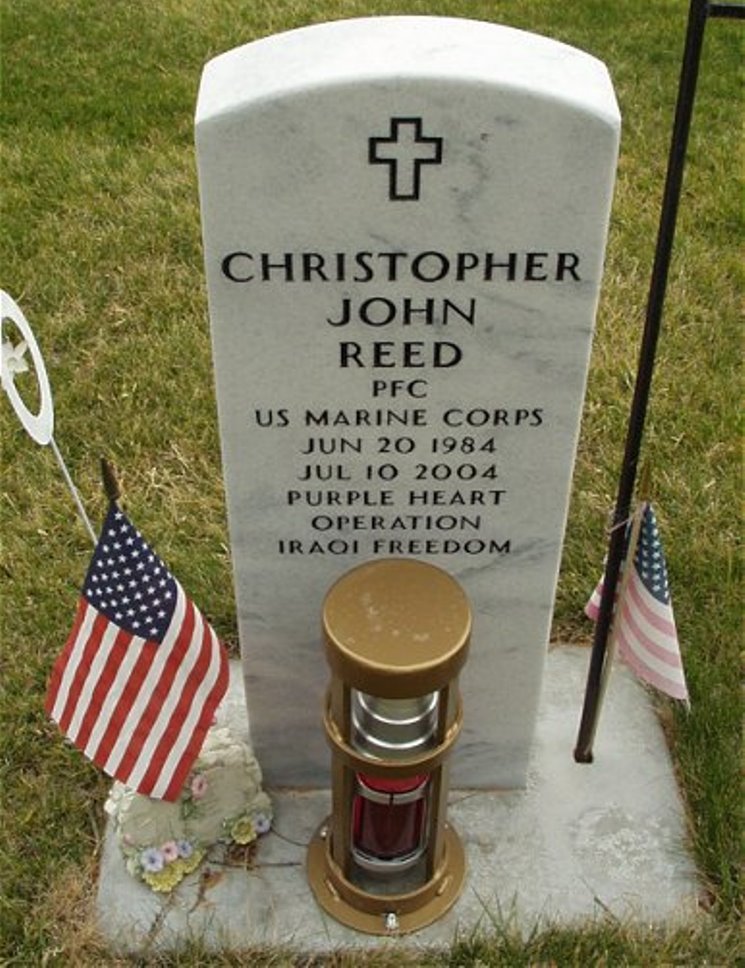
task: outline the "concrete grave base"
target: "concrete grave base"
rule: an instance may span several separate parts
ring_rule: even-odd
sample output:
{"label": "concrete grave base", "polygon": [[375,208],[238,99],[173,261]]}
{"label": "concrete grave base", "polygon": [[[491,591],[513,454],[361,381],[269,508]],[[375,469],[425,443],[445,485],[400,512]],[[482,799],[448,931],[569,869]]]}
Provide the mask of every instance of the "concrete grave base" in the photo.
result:
{"label": "concrete grave base", "polygon": [[[284,791],[273,795],[276,815],[273,832],[262,838],[252,869],[226,865],[217,854],[170,895],[158,896],[128,875],[109,827],[103,853],[97,902],[99,927],[112,944],[122,950],[170,949],[199,938],[210,948],[239,949],[271,944],[311,951],[386,944],[422,947],[450,945],[456,938],[508,919],[526,932],[541,923],[568,924],[608,915],[640,922],[678,922],[696,915],[698,888],[696,870],[687,849],[685,819],[664,737],[646,693],[624,668],[614,671],[596,743],[596,762],[591,766],[576,765],[572,755],[589,656],[587,649],[559,646],[549,653],[527,789],[515,792],[452,791],[449,816],[465,844],[468,868],[465,891],[452,910],[435,925],[406,938],[384,939],[357,934],[327,917],[316,904],[305,879],[305,846],[330,807],[328,791]],[[232,663],[231,694],[225,708],[238,725],[243,717],[240,664]]]}

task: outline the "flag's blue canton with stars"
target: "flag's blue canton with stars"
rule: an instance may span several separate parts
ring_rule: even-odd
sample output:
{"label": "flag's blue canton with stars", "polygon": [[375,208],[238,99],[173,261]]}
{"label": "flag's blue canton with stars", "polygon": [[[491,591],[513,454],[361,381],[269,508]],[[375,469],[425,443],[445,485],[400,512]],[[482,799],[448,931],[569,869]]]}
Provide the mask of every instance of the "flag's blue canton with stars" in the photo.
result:
{"label": "flag's blue canton with stars", "polygon": [[637,570],[647,591],[659,602],[664,605],[669,605],[670,599],[668,577],[666,564],[661,544],[655,515],[652,507],[648,506],[645,511],[636,551],[635,564]]}
{"label": "flag's blue canton with stars", "polygon": [[83,586],[83,595],[97,610],[128,632],[161,642],[169,625],[175,608],[177,587],[176,581],[162,561],[149,547],[140,534],[117,506],[113,505],[109,511]]}

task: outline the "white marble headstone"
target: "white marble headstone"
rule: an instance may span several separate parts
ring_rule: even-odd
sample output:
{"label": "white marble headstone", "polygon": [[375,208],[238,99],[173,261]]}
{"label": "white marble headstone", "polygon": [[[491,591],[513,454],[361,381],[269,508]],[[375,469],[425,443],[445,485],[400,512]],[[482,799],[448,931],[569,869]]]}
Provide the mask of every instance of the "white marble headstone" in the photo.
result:
{"label": "white marble headstone", "polygon": [[495,25],[443,18],[392,17],[321,24],[259,41],[219,56],[205,67],[197,110],[198,162],[216,381],[241,643],[254,744],[269,785],[326,786],[329,758],[319,721],[327,675],[318,626],[322,599],[329,585],[351,566],[376,557],[418,557],[441,566],[463,582],[475,612],[472,652],[462,679],[466,725],[452,764],[454,785],[515,787],[524,783],[547,645],[606,239],[621,122],[606,67],[586,54],[545,38]]}

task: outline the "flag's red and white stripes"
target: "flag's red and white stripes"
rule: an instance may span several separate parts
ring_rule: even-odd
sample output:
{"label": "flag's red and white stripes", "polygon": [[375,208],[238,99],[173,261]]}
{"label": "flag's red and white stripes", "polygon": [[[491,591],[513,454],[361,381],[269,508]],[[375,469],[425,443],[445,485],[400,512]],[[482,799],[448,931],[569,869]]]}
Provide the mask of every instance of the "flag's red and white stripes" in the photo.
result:
{"label": "flag's red and white stripes", "polygon": [[671,607],[660,602],[648,593],[637,571],[633,569],[617,610],[615,634],[617,638],[619,654],[634,672],[654,687],[679,700],[688,700],[688,693],[681,658],[676,628]]}
{"label": "flag's red and white stripes", "polygon": [[[654,513],[650,505],[644,502],[639,508],[634,518],[635,524],[630,530],[629,544],[622,567],[622,580],[616,592],[609,655],[617,648],[620,656],[639,677],[674,698],[688,702],[688,692],[668,587],[667,569]],[[594,621],[598,620],[604,585],[604,575],[585,606],[585,613]]]}
{"label": "flag's red and white stripes", "polygon": [[599,616],[604,582],[602,578],[596,586],[592,594],[585,607],[584,612],[591,621],[597,622]]}
{"label": "flag's red and white stripes", "polygon": [[176,799],[227,687],[228,675],[227,657],[213,630],[177,583],[177,602],[169,626],[161,643],[127,633],[81,597],[71,635],[53,669],[45,709],[67,737],[107,773],[146,795],[169,800]]}

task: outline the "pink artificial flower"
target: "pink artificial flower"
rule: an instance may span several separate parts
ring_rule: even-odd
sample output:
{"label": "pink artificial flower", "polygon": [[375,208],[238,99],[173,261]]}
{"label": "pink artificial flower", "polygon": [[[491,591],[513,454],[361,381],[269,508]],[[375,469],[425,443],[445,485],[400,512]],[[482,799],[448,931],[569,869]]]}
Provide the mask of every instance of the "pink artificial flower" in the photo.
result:
{"label": "pink artificial flower", "polygon": [[179,856],[179,847],[175,841],[171,840],[161,845],[160,850],[166,863],[174,862]]}
{"label": "pink artificial flower", "polygon": [[191,779],[190,788],[192,798],[196,800],[203,798],[208,790],[208,785],[206,777],[202,774],[194,774]]}

